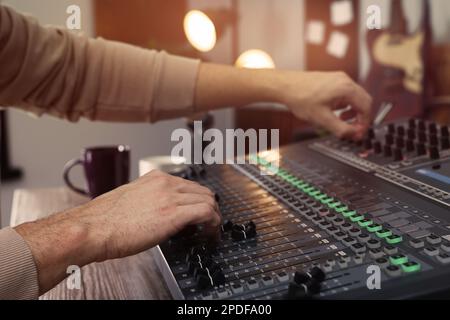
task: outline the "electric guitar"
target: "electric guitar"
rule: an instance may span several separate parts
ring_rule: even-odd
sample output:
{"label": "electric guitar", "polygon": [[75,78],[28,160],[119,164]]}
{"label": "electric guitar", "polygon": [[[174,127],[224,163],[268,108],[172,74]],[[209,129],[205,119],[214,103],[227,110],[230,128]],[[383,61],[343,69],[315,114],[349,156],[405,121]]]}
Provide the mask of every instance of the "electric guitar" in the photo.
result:
{"label": "electric guitar", "polygon": [[386,117],[386,121],[392,120],[402,117],[410,117],[422,115],[423,109],[425,92],[426,64],[431,36],[431,28],[429,20],[429,1],[424,0],[424,15],[422,26],[414,34],[407,34],[407,21],[402,8],[401,0],[392,0],[392,6],[390,27],[384,30],[369,30],[367,36],[367,42],[370,54],[372,66],[364,85],[374,99],[375,109],[381,105],[392,104],[393,108],[390,114]]}

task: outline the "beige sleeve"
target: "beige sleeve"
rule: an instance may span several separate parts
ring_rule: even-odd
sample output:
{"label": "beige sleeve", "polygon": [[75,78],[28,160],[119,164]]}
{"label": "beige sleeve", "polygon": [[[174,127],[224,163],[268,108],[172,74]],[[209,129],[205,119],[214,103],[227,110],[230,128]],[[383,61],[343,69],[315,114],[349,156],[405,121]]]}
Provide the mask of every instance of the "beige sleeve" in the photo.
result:
{"label": "beige sleeve", "polygon": [[34,19],[20,14],[7,7],[0,5],[0,106],[14,106],[39,115],[48,114],[74,121],[82,117],[94,120],[132,122],[153,122],[158,120],[188,115],[194,112],[194,97],[199,61],[180,57],[102,39],[91,39],[68,31],[55,28],[44,28]]}
{"label": "beige sleeve", "polygon": [[39,293],[38,280],[38,276],[34,260],[30,250],[27,244],[23,238],[11,228],[0,229],[0,300],[11,299],[37,299]]}

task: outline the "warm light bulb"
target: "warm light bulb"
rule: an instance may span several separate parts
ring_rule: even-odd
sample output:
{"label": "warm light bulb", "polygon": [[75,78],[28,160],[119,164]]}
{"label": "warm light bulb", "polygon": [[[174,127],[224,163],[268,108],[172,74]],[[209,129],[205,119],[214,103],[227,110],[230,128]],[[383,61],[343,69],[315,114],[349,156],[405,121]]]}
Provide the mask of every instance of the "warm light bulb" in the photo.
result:
{"label": "warm light bulb", "polygon": [[203,52],[207,52],[213,49],[216,43],[217,38],[216,34],[216,30],[214,25],[210,18],[204,13],[198,10],[192,10],[187,13],[184,19],[184,30],[187,38],[193,47],[199,51]]}
{"label": "warm light bulb", "polygon": [[274,62],[270,55],[263,51],[258,49],[253,49],[243,52],[239,57],[236,62],[236,67],[255,69],[271,69],[275,68]]}

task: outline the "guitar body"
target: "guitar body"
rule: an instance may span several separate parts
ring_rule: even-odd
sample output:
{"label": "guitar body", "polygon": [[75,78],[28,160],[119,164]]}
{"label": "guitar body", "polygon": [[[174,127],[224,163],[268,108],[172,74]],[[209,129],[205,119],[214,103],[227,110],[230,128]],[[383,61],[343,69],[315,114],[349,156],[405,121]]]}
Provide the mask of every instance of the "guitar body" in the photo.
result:
{"label": "guitar body", "polygon": [[372,96],[374,100],[374,114],[378,113],[378,108],[385,103],[392,103],[394,107],[386,118],[386,122],[403,117],[413,117],[421,115],[423,107],[423,102],[422,98],[423,90],[423,74],[424,64],[421,56],[423,40],[423,35],[416,35],[413,37],[402,37],[402,44],[389,45],[389,42],[391,38],[396,36],[383,31],[373,30],[367,35],[368,47],[371,48],[370,53],[372,66],[364,85],[364,86]]}
{"label": "guitar body", "polygon": [[402,10],[400,0],[393,0],[391,27],[384,30],[369,30],[367,34],[367,44],[371,60],[371,68],[363,85],[374,98],[374,115],[383,104],[393,104],[393,109],[384,120],[389,121],[400,118],[421,116],[424,110],[425,82],[425,71],[427,46],[430,38],[429,11],[428,4],[425,0],[424,22],[422,28],[413,34],[407,34],[407,23]]}

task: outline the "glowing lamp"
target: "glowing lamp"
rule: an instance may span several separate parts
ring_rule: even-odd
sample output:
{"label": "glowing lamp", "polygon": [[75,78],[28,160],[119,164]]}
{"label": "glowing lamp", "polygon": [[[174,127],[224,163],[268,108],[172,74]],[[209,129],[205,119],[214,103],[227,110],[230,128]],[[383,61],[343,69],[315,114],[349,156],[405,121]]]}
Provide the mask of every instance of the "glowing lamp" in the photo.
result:
{"label": "glowing lamp", "polygon": [[184,19],[184,30],[187,38],[191,45],[196,49],[201,52],[206,52],[211,51],[215,47],[217,39],[216,29],[214,24],[211,20],[206,14],[201,11],[197,10],[192,10],[187,13]]}
{"label": "glowing lamp", "polygon": [[274,62],[270,55],[263,51],[258,49],[254,49],[243,52],[239,57],[236,62],[236,66],[241,68],[260,69],[271,69],[275,68]]}

